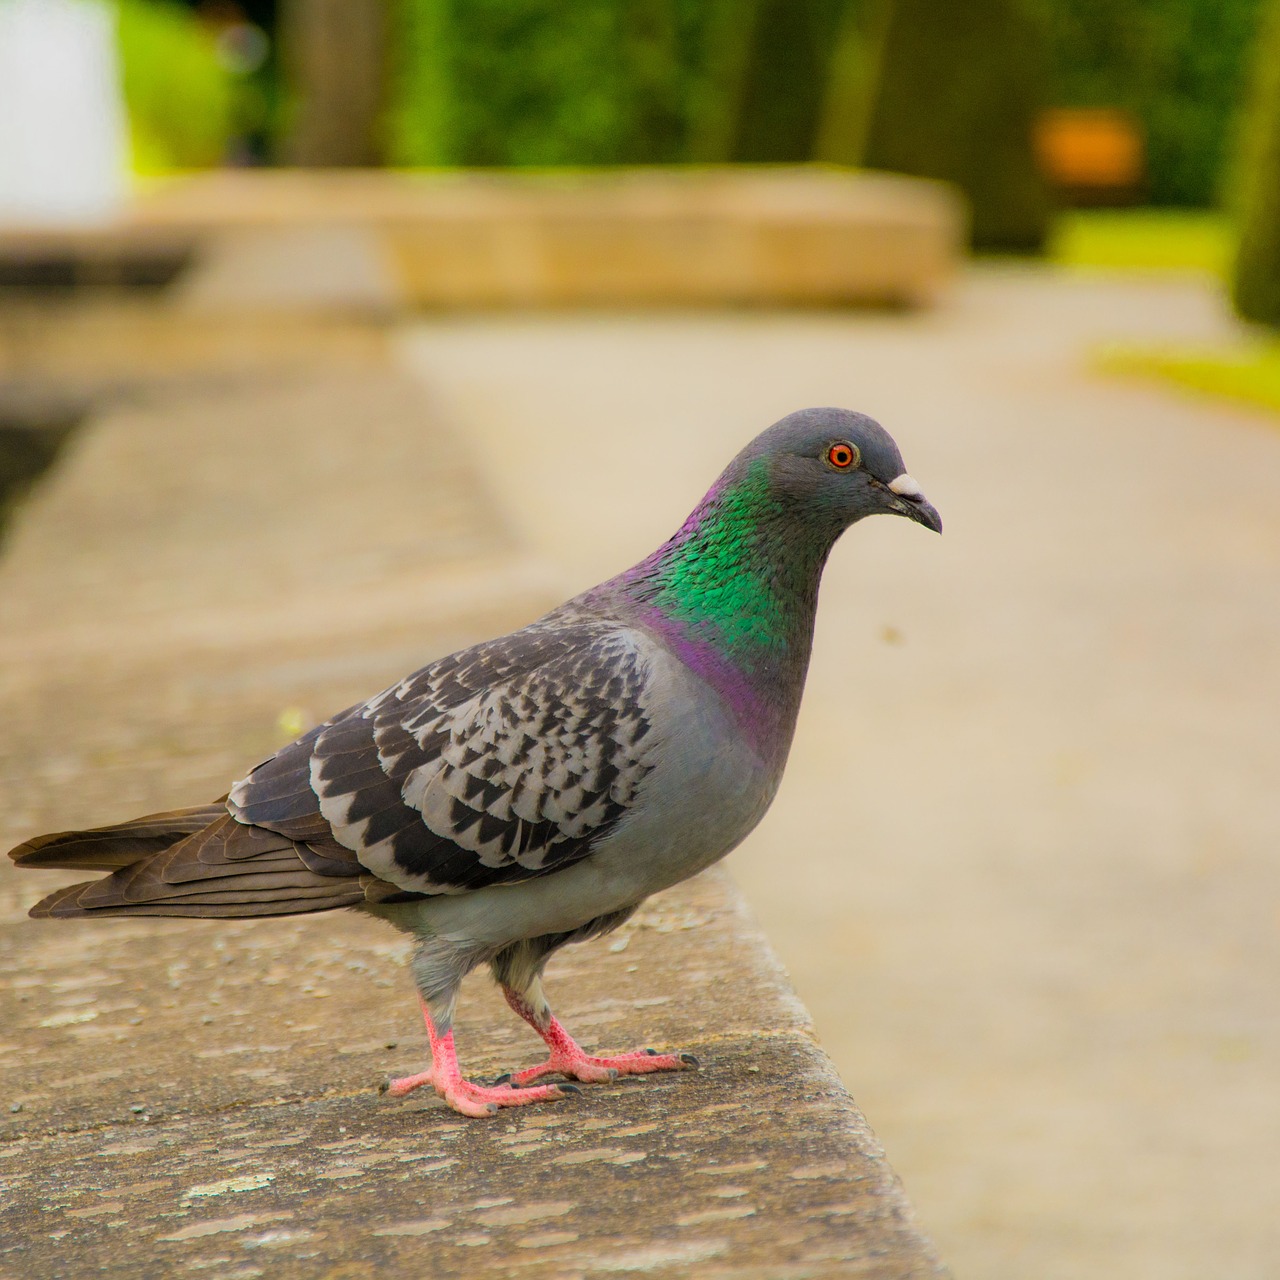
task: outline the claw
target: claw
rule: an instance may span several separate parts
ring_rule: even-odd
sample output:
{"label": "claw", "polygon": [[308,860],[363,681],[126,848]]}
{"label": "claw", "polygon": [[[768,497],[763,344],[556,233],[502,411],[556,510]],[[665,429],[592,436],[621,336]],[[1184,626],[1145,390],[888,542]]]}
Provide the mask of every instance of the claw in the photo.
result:
{"label": "claw", "polygon": [[681,1064],[692,1069],[700,1069],[700,1061],[695,1055],[685,1052],[678,1055]]}
{"label": "claw", "polygon": [[401,1097],[420,1088],[434,1083],[433,1073],[429,1071],[413,1076],[384,1080],[379,1086],[379,1093],[383,1095],[389,1094],[394,1097]]}

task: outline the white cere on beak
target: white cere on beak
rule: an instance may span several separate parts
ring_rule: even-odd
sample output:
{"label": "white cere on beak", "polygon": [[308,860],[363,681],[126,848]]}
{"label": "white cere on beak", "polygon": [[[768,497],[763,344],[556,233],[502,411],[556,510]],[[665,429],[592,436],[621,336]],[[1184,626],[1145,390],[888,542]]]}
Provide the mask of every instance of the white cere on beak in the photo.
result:
{"label": "white cere on beak", "polygon": [[903,473],[889,482],[888,486],[891,491],[900,496],[911,498],[923,498],[923,489],[909,474]]}

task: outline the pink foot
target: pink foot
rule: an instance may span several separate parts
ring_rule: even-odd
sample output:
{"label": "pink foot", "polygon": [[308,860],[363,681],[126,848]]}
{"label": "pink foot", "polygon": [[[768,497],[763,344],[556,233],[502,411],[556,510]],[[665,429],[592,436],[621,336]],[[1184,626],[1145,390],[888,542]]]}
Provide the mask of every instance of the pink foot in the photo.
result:
{"label": "pink foot", "polygon": [[461,1079],[456,1085],[444,1091],[441,1095],[454,1110],[468,1116],[481,1117],[494,1114],[501,1108],[519,1106],[545,1101],[554,1101],[579,1091],[572,1085],[559,1085],[539,1086],[526,1089],[509,1086],[483,1086]]}
{"label": "pink foot", "polygon": [[381,1091],[393,1097],[403,1096],[430,1084],[453,1110],[470,1117],[483,1117],[495,1114],[501,1108],[555,1100],[579,1091],[572,1084],[556,1084],[525,1089],[506,1082],[492,1086],[477,1085],[462,1078],[455,1051],[452,1030],[440,1037],[424,1004],[424,1014],[431,1046],[433,1064],[431,1070],[415,1075],[394,1079],[384,1084]]}
{"label": "pink foot", "polygon": [[606,1082],[623,1075],[636,1075],[668,1070],[698,1069],[698,1060],[689,1053],[659,1054],[650,1049],[611,1057],[587,1055],[552,1014],[545,1026],[541,1025],[527,1001],[512,988],[503,987],[504,995],[511,1008],[543,1038],[551,1052],[547,1061],[516,1073],[501,1077],[496,1083],[508,1082],[520,1086],[550,1074],[561,1074],[588,1083]]}
{"label": "pink foot", "polygon": [[562,1074],[583,1082],[606,1082],[620,1076],[646,1074],[660,1071],[696,1069],[700,1065],[696,1057],[687,1053],[659,1054],[652,1050],[647,1050],[606,1057],[587,1055],[575,1042],[571,1053],[555,1048],[546,1062],[513,1074],[505,1078],[520,1086],[549,1074]]}
{"label": "pink foot", "polygon": [[[554,1085],[523,1089],[509,1083],[493,1086],[483,1086],[459,1077],[435,1090],[452,1109],[470,1117],[483,1117],[495,1114],[500,1108],[526,1105],[539,1102],[556,1100],[578,1091],[574,1085]],[[391,1080],[383,1086],[382,1092],[393,1097],[401,1097],[425,1085],[435,1084],[432,1074],[428,1073]]]}

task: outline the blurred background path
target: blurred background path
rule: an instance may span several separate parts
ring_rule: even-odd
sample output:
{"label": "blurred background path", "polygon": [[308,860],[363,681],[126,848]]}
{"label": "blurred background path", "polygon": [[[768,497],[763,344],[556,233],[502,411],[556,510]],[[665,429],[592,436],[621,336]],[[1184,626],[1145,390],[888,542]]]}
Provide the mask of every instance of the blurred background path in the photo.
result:
{"label": "blurred background path", "polygon": [[837,547],[827,574],[813,667],[789,774],[770,817],[731,861],[850,1088],[883,1139],[928,1227],[961,1278],[1267,1276],[1280,1256],[1279,1073],[1280,870],[1273,849],[1280,823],[1277,630],[1280,626],[1280,434],[1261,416],[1091,374],[1088,349],[1108,340],[1210,342],[1234,336],[1218,291],[1199,279],[1081,276],[986,265],[931,314],[759,314],[460,319],[416,325],[402,349],[469,443],[521,536],[576,590],[633,562],[670,533],[731,454],[760,427],[806,403],[850,404],[883,420],[947,524],[942,540],[888,519],[860,525]]}

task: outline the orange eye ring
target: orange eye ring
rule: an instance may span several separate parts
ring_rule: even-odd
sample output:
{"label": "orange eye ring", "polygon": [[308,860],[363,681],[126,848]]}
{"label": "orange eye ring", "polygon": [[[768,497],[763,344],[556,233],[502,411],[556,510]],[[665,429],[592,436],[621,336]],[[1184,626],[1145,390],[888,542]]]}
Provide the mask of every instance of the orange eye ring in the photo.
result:
{"label": "orange eye ring", "polygon": [[832,444],[827,451],[826,460],[831,467],[838,470],[847,470],[856,466],[860,461],[860,453],[856,445],[843,441],[839,441]]}

